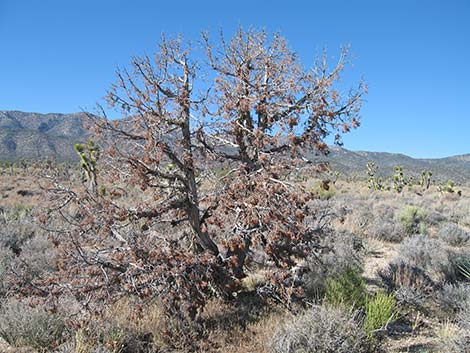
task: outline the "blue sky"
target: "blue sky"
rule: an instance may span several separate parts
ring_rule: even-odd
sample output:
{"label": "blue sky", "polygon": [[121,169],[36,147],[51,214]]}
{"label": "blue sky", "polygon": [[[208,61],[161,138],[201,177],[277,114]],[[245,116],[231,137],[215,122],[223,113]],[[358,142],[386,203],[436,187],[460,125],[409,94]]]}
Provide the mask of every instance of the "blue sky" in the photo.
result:
{"label": "blue sky", "polygon": [[238,26],[264,28],[270,31],[281,31],[307,66],[316,53],[326,48],[331,55],[337,55],[341,45],[350,44],[354,59],[344,78],[344,84],[353,83],[362,76],[370,88],[362,112],[362,126],[344,137],[345,147],[350,149],[404,153],[416,157],[440,157],[470,152],[470,0],[397,0],[393,1],[379,0],[360,1],[346,0],[234,1],[66,0],[0,0],[0,110],[17,110],[41,112],[73,112],[92,108],[102,100],[106,90],[113,81],[115,68],[127,64],[131,56],[152,53],[162,32],[173,34],[181,33],[188,38],[197,38],[200,31],[205,29],[215,32],[220,28],[230,35]]}

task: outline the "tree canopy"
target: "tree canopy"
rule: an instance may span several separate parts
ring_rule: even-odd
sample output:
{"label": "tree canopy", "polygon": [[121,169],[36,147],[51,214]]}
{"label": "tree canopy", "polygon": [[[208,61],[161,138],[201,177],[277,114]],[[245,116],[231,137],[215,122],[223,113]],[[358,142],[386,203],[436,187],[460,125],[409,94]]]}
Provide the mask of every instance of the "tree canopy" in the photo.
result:
{"label": "tree canopy", "polygon": [[[84,291],[110,296],[131,292],[144,296],[159,295],[165,299],[173,313],[195,317],[210,295],[232,298],[249,266],[264,264],[272,281],[258,292],[290,301],[303,295],[301,283],[296,282],[294,268],[318,249],[320,235],[315,211],[311,204],[314,195],[292,181],[290,176],[295,167],[305,162],[304,151],[327,152],[326,136],[333,134],[337,143],[341,143],[341,135],[359,126],[359,111],[366,88],[362,82],[345,94],[339,89],[338,82],[348,59],[348,50],[343,50],[336,64],[330,69],[326,55],[320,56],[311,67],[304,67],[299,58],[280,34],[240,28],[229,40],[222,34],[214,40],[206,33],[202,33],[200,43],[193,45],[179,37],[171,40],[163,37],[154,56],[134,57],[129,68],[117,70],[117,80],[108,93],[107,102],[125,117],[120,120],[110,120],[104,115],[95,122],[103,149],[93,173],[99,173],[101,186],[95,185],[83,192],[62,191],[72,202],[65,203],[72,224],[61,244],[64,251],[64,277],[75,284],[80,277],[79,287]],[[129,195],[118,194],[113,189],[118,185]]]}

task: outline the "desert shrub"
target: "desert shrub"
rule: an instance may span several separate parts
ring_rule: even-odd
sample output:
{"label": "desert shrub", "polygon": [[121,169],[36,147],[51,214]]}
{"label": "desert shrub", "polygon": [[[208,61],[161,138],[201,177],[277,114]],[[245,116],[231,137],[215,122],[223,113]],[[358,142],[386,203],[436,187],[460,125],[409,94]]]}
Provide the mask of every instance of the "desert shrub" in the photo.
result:
{"label": "desert shrub", "polygon": [[415,235],[405,239],[401,244],[399,249],[400,261],[413,267],[417,267],[422,269],[432,278],[436,281],[443,281],[454,277],[454,270],[451,262],[449,253],[446,249],[445,243],[442,240],[434,239],[424,235]]}
{"label": "desert shrub", "polygon": [[351,216],[354,220],[353,223],[354,229],[352,230],[361,234],[365,233],[369,224],[373,221],[374,217],[370,206],[364,203],[359,202],[356,206],[357,206]]}
{"label": "desert shrub", "polygon": [[50,274],[56,270],[56,253],[51,242],[44,235],[38,235],[25,242],[20,250],[20,254],[11,256],[7,266],[12,280],[10,285],[17,289],[17,290],[30,288],[31,285],[35,286],[34,281],[38,279],[44,278],[46,274]]}
{"label": "desert shrub", "polygon": [[420,290],[415,288],[406,286],[402,286],[395,290],[395,299],[398,306],[407,307],[415,309],[421,309],[424,305],[428,296]]}
{"label": "desert shrub", "polygon": [[16,253],[19,253],[22,246],[28,239],[32,238],[36,231],[36,227],[29,213],[24,213],[27,211],[21,211],[19,214],[15,211],[9,210],[1,214],[0,221],[0,246],[9,248]]}
{"label": "desert shrub", "polygon": [[470,226],[470,212],[465,212],[465,210],[469,210],[470,208],[470,202],[468,197],[460,199],[458,204],[457,207],[458,210],[462,210],[459,213],[460,224],[469,228]]}
{"label": "desert shrub", "polygon": [[383,221],[392,221],[394,220],[395,210],[393,207],[387,204],[380,203],[375,205],[373,209],[375,214],[377,218],[381,219]]}
{"label": "desert shrub", "polygon": [[461,330],[452,337],[445,341],[440,343],[440,347],[442,347],[443,351],[451,352],[456,353],[469,353],[470,341],[470,332],[466,330]]}
{"label": "desert shrub", "polygon": [[398,216],[398,220],[403,226],[406,233],[410,235],[414,234],[423,233],[425,232],[426,228],[425,220],[427,215],[426,211],[416,206],[411,205],[407,205],[401,212]]}
{"label": "desert shrub", "polygon": [[446,183],[441,186],[441,190],[445,192],[452,193],[456,192],[455,191],[455,183],[454,181],[449,179]]}
{"label": "desert shrub", "polygon": [[435,294],[435,300],[438,305],[444,312],[449,313],[456,313],[470,305],[470,285],[461,283],[459,284],[445,284],[440,291]]}
{"label": "desert shrub", "polygon": [[343,272],[333,277],[326,278],[326,286],[325,301],[334,306],[341,306],[361,308],[364,305],[366,296],[365,293],[365,283],[359,271],[354,268],[348,268]]}
{"label": "desert shrub", "polygon": [[307,188],[307,192],[308,191],[317,195],[317,197],[321,200],[328,200],[332,198],[336,193],[334,186],[328,183],[325,183],[321,180],[308,180],[306,184]]}
{"label": "desert shrub", "polygon": [[112,351],[106,347],[102,345],[90,346],[81,346],[76,344],[76,342],[72,341],[68,341],[57,348],[54,352],[55,353],[111,353],[125,353],[121,350],[116,351]]}
{"label": "desert shrub", "polygon": [[470,281],[470,254],[468,248],[464,247],[455,252],[452,257],[451,261],[455,272],[456,278],[459,281],[463,281],[467,282]]}
{"label": "desert shrub", "polygon": [[435,210],[432,210],[427,214],[426,219],[426,220],[428,224],[436,226],[443,222],[444,222],[448,219],[442,213]]}
{"label": "desert shrub", "polygon": [[330,251],[325,251],[320,255],[321,261],[327,271],[327,276],[334,276],[344,272],[350,269],[355,269],[360,272],[362,272],[362,264],[363,250],[364,248],[361,240],[352,233],[348,232],[335,232],[329,236],[324,237],[321,244],[325,249],[329,247]]}
{"label": "desert shrub", "polygon": [[418,293],[427,294],[433,289],[434,283],[430,277],[420,268],[411,265],[402,261],[399,261],[391,263],[384,269],[379,272],[379,276],[389,293],[403,287],[407,288],[411,288]]}
{"label": "desert shrub", "polygon": [[367,333],[371,334],[375,331],[386,327],[390,323],[394,322],[397,317],[397,314],[395,306],[396,302],[393,294],[378,293],[372,297],[367,298],[365,302],[365,311],[364,328]]}
{"label": "desert shrub", "polygon": [[457,318],[457,322],[459,325],[461,327],[467,330],[470,330],[470,305],[466,305],[459,311],[456,317]]}
{"label": "desert shrub", "polygon": [[363,246],[361,241],[353,234],[349,232],[332,232],[323,236],[321,244],[322,251],[307,258],[306,265],[308,270],[303,277],[305,284],[307,296],[310,298],[318,299],[323,297],[326,289],[326,282],[327,278],[340,276],[345,272],[352,269],[358,272],[362,272],[362,268]]}
{"label": "desert shrub", "polygon": [[469,353],[470,341],[470,330],[461,329],[453,323],[449,322],[445,322],[444,325],[437,330],[436,333],[438,340],[436,347],[437,351],[440,352],[465,353]]}
{"label": "desert shrub", "polygon": [[377,218],[368,226],[368,235],[373,238],[385,241],[392,242],[399,242],[403,240],[406,235],[404,228],[401,224],[398,224],[392,220],[384,220]]}
{"label": "desert shrub", "polygon": [[303,314],[296,317],[290,322],[284,325],[275,332],[269,343],[269,350],[274,353],[296,353],[307,352],[326,353],[334,352],[338,353],[365,352],[371,352],[367,342],[366,335],[358,318],[357,313],[336,308],[319,306],[311,309]]}
{"label": "desert shrub", "polygon": [[56,255],[52,243],[44,236],[36,236],[24,243],[19,256],[19,260],[26,268],[29,273],[27,274],[32,277],[39,276],[46,272],[53,272],[56,268]]}
{"label": "desert shrub", "polygon": [[10,299],[2,303],[0,310],[0,336],[12,346],[29,346],[42,351],[49,351],[56,346],[63,340],[65,331],[65,325],[63,320],[59,315],[49,313],[45,308],[38,306],[31,306],[14,299]]}
{"label": "desert shrub", "polygon": [[11,261],[12,263],[13,258],[13,254],[10,249],[5,248],[0,246],[0,298],[5,295],[8,290],[9,287],[8,282],[8,277]]}
{"label": "desert shrub", "polygon": [[32,207],[33,206],[22,203],[18,203],[6,209],[2,210],[0,219],[19,220],[21,220],[31,215]]}
{"label": "desert shrub", "polygon": [[461,246],[467,243],[470,239],[470,234],[464,230],[454,223],[444,223],[439,230],[438,235],[439,238],[448,244],[454,246]]}

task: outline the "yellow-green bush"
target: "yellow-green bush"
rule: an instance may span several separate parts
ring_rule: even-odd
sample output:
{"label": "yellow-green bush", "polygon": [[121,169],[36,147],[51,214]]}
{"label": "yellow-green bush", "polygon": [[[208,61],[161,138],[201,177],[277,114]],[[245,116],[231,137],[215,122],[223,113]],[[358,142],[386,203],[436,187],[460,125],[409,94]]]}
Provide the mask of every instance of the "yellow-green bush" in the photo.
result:
{"label": "yellow-green bush", "polygon": [[365,304],[365,309],[364,330],[370,335],[376,330],[383,328],[388,324],[396,320],[397,316],[397,313],[395,305],[396,303],[395,298],[393,294],[387,294],[380,292],[375,295],[366,299]]}
{"label": "yellow-green bush", "polygon": [[354,268],[347,268],[345,271],[335,276],[326,279],[326,286],[325,301],[334,306],[354,307],[359,308],[363,306],[366,298],[365,289],[365,283],[359,271]]}

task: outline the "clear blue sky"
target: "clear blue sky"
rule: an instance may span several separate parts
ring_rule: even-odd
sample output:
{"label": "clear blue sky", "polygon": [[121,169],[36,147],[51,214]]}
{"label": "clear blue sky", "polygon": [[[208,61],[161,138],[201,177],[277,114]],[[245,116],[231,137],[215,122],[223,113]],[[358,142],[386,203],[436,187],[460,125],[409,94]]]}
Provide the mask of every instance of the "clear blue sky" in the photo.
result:
{"label": "clear blue sky", "polygon": [[362,126],[343,138],[347,149],[398,152],[417,157],[439,157],[470,152],[470,1],[464,0],[374,0],[364,1],[342,0],[267,1],[243,0],[229,1],[87,0],[0,0],[0,110],[18,110],[40,112],[72,112],[93,108],[97,102],[101,102],[106,90],[113,81],[115,66],[127,64],[131,56],[152,52],[162,32],[170,34],[182,33],[185,37],[196,38],[201,30],[206,29],[215,32],[220,28],[230,35],[238,25],[265,28],[270,31],[280,30],[307,65],[313,54],[325,48],[335,56],[341,45],[350,44],[354,58],[353,66],[348,68],[345,84],[363,76],[370,89],[362,113]]}

